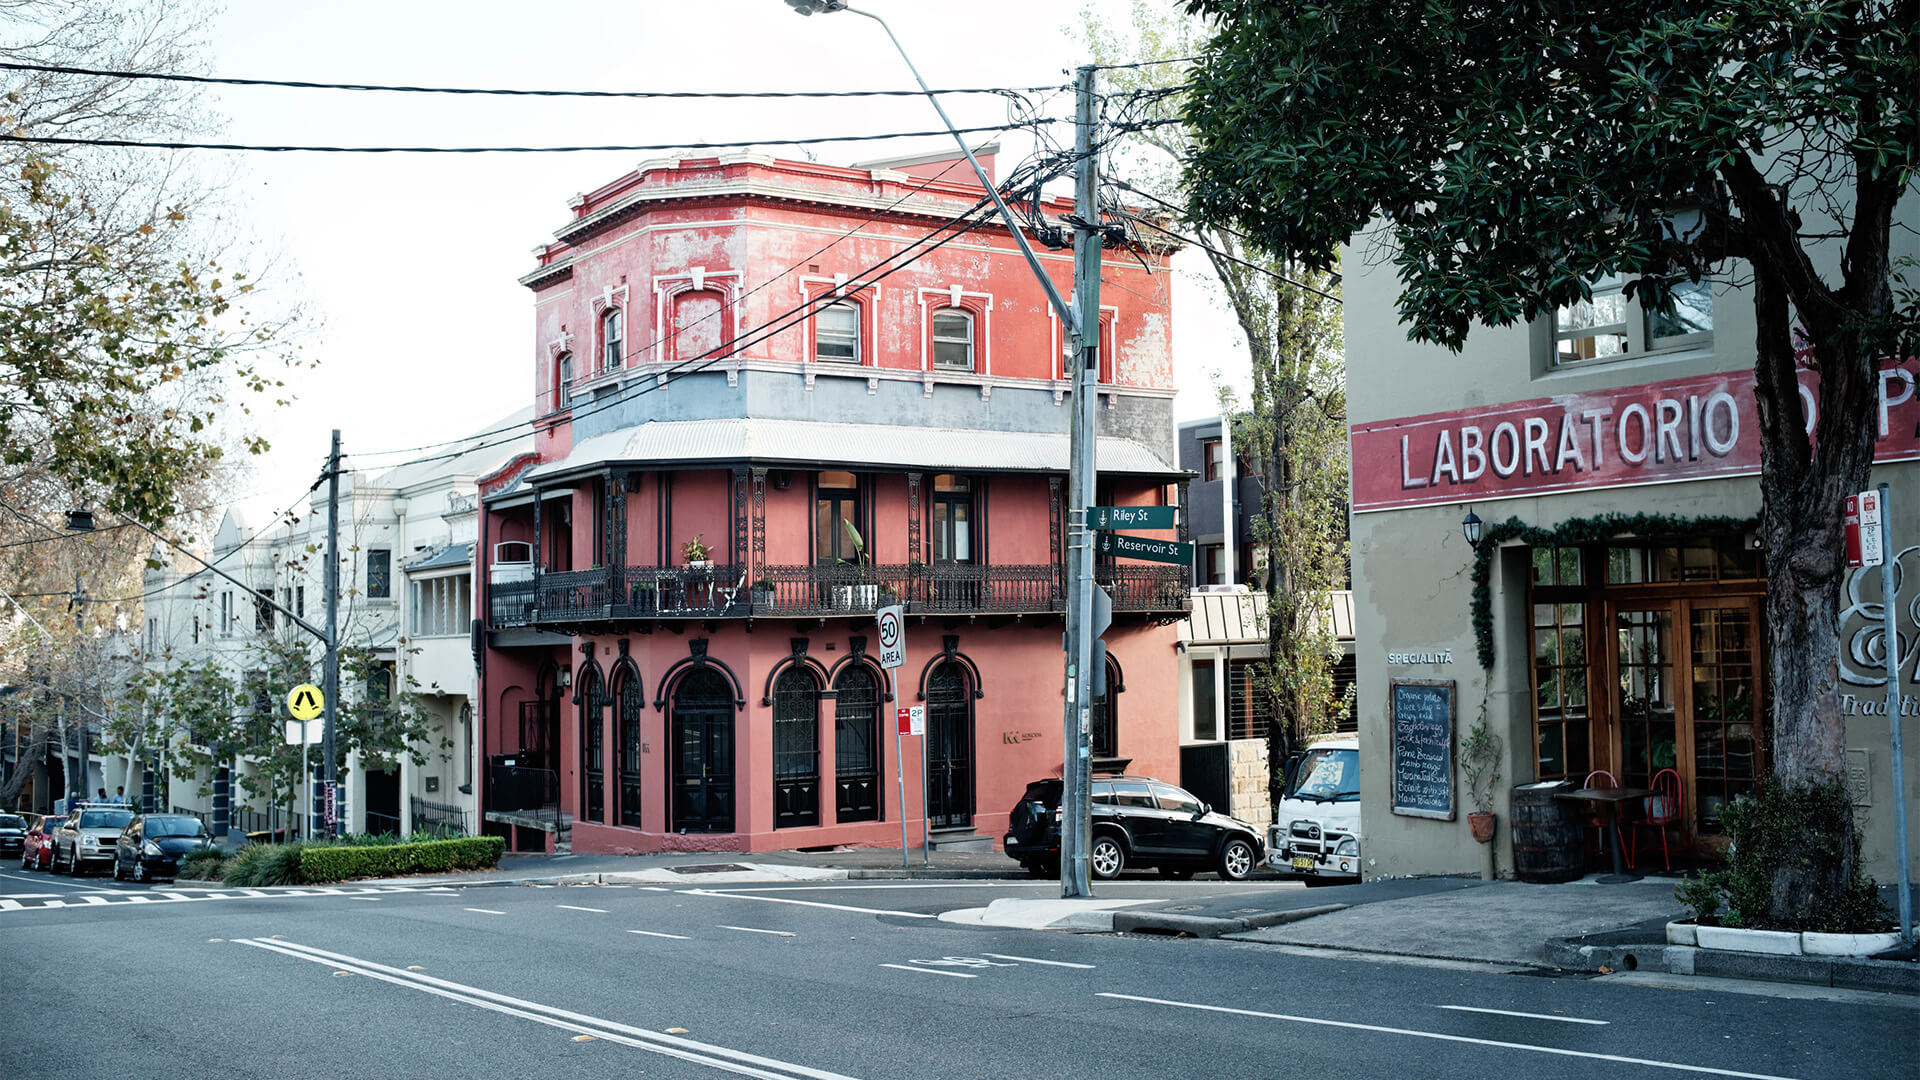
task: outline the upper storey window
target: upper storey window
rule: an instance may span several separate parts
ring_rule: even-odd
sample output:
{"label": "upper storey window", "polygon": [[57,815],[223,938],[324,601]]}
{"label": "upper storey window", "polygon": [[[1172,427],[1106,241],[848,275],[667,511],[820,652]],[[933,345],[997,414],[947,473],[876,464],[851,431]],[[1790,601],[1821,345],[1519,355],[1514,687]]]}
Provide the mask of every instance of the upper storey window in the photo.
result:
{"label": "upper storey window", "polygon": [[704,359],[717,359],[722,340],[723,318],[723,300],[719,293],[707,290],[678,293],[673,300],[673,354],[676,361],[686,362]]}
{"label": "upper storey window", "polygon": [[618,308],[610,308],[600,318],[600,331],[602,350],[602,370],[619,370],[623,365],[625,356],[624,341],[624,321],[623,312]]}
{"label": "upper storey window", "polygon": [[[1670,281],[1670,310],[1647,304],[1639,291],[1628,297],[1624,275],[1611,275],[1592,282],[1591,299],[1555,310],[1553,363],[1563,366],[1621,359],[1645,353],[1687,348],[1711,348],[1713,327],[1712,279],[1695,282],[1682,277]],[[1696,211],[1673,216],[1666,224],[1676,238],[1689,238],[1702,228],[1700,214]]]}
{"label": "upper storey window", "polygon": [[856,364],[860,362],[860,312],[857,306],[848,302],[838,302],[818,310],[815,315],[815,360]]}
{"label": "upper storey window", "polygon": [[573,358],[570,352],[563,352],[557,358],[555,367],[554,384],[554,406],[556,410],[565,409],[571,406],[571,384],[573,377]]}
{"label": "upper storey window", "polygon": [[974,317],[970,312],[956,309],[945,309],[933,313],[933,365],[940,370],[974,371]]}

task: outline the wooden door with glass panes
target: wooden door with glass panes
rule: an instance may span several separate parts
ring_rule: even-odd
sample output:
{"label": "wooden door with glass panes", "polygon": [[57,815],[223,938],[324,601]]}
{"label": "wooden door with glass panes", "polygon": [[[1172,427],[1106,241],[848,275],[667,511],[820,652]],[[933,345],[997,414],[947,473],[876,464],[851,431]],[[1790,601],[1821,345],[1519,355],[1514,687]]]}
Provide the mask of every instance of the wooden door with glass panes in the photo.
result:
{"label": "wooden door with glass panes", "polygon": [[1684,805],[1682,829],[1690,839],[1716,845],[1722,842],[1721,811],[1732,798],[1752,792],[1762,769],[1761,658],[1764,653],[1758,597],[1704,596],[1620,599],[1607,603],[1605,667],[1611,729],[1610,768],[1622,786],[1649,788],[1656,773],[1671,767],[1681,779]]}

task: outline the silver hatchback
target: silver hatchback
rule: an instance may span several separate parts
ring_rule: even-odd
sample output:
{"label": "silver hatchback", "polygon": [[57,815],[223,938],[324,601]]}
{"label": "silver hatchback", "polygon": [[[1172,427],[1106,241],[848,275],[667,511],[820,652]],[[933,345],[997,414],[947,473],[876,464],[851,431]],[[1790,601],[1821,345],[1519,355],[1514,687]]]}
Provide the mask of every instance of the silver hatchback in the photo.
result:
{"label": "silver hatchback", "polygon": [[104,868],[113,863],[118,835],[131,819],[134,813],[130,807],[84,806],[71,812],[55,833],[52,870],[78,875],[91,863]]}

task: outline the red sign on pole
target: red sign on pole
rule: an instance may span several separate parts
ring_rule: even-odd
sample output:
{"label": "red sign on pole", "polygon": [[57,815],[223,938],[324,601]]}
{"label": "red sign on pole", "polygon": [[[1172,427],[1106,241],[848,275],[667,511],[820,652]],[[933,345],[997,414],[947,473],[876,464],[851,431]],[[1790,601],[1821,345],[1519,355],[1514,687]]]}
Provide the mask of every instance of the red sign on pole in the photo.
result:
{"label": "red sign on pole", "polygon": [[925,706],[897,706],[896,711],[897,731],[899,735],[922,735],[924,731]]}
{"label": "red sign on pole", "polygon": [[1859,495],[1846,496],[1843,520],[1844,526],[1846,565],[1851,568],[1862,568],[1861,534],[1859,508]]}

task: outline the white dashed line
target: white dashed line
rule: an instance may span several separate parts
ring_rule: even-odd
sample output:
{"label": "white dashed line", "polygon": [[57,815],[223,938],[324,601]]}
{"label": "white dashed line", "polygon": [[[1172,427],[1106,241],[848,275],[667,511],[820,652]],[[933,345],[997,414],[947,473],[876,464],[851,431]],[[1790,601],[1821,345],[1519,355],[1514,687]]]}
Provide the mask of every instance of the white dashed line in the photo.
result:
{"label": "white dashed line", "polygon": [[627,930],[628,933],[675,940],[692,940],[689,937],[680,935],[642,930]]}
{"label": "white dashed line", "polygon": [[507,913],[498,910],[469,907],[465,911],[494,915],[503,915]]}
{"label": "white dashed line", "polygon": [[561,904],[556,906],[557,908],[594,913],[608,913],[606,909]]}
{"label": "white dashed line", "polygon": [[720,928],[753,933],[786,937],[795,937],[795,933],[775,930],[737,926],[722,924],[717,924]]}
{"label": "white dashed line", "polygon": [[1446,1010],[1488,1014],[1571,1023],[1604,1026],[1608,1025],[1609,1021],[1504,1010],[1456,1005],[1441,1005],[1437,1007]]}
{"label": "white dashed line", "polygon": [[977,975],[959,972],[949,971],[927,967],[886,963],[879,966],[895,969],[970,979],[979,977]]}
{"label": "white dashed line", "polygon": [[983,953],[984,956],[1000,959],[1032,964],[1089,970],[1095,969],[1095,965],[1087,964],[991,953]]}

